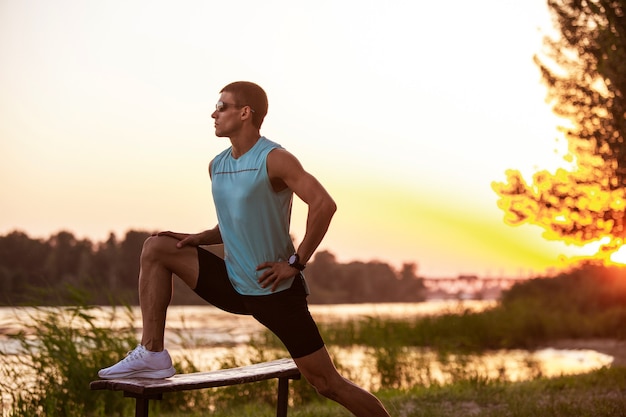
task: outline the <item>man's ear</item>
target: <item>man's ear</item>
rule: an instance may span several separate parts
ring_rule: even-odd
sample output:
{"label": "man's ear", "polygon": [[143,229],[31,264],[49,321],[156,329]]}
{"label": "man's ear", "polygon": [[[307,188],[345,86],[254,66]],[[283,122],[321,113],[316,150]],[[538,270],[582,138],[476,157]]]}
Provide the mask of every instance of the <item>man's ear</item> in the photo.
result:
{"label": "man's ear", "polygon": [[244,120],[245,120],[252,117],[252,112],[249,106],[244,106],[241,110],[241,119]]}

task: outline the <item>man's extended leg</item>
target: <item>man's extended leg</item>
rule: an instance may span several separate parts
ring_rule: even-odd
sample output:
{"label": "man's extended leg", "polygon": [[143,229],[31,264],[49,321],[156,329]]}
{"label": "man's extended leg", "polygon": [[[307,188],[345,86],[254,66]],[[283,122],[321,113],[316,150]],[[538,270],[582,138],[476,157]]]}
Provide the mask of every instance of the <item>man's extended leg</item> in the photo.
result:
{"label": "man's extended leg", "polygon": [[337,402],[342,405],[358,417],[389,417],[389,413],[385,409],[381,402],[373,395],[367,391],[359,387],[339,374],[332,361],[325,347],[322,348],[311,354],[294,360],[302,374],[307,380],[322,395]]}

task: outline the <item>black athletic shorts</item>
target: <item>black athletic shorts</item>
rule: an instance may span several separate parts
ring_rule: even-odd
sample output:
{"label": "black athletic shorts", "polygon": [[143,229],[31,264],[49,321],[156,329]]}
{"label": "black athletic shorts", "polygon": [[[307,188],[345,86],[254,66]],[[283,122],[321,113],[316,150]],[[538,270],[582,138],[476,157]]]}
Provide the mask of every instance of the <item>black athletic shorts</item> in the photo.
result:
{"label": "black athletic shorts", "polygon": [[228,277],[224,260],[205,249],[198,248],[199,274],[197,285],[194,290],[199,296],[220,309],[237,314],[251,315],[275,334],[283,343],[293,358],[299,358],[310,354],[322,348],[324,344],[317,327],[308,309],[307,298],[307,293],[302,275],[298,275],[289,289],[268,295],[258,296],[249,296],[238,293],[233,287]]}

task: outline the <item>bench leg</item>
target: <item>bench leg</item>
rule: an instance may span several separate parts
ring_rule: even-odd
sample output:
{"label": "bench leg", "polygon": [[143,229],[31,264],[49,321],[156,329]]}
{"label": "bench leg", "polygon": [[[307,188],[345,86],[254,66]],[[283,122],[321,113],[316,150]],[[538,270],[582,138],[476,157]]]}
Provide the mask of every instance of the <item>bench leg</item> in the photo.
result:
{"label": "bench leg", "polygon": [[135,417],[148,417],[149,413],[149,399],[147,398],[141,398],[137,397],[136,400]]}
{"label": "bench leg", "polygon": [[289,378],[279,378],[278,386],[277,409],[277,417],[287,417],[288,404],[289,384]]}
{"label": "bench leg", "polygon": [[148,417],[149,409],[149,400],[153,399],[156,400],[162,400],[162,394],[147,395],[137,394],[126,392],[124,392],[124,397],[128,397],[135,398],[136,401],[135,406],[135,417]]}

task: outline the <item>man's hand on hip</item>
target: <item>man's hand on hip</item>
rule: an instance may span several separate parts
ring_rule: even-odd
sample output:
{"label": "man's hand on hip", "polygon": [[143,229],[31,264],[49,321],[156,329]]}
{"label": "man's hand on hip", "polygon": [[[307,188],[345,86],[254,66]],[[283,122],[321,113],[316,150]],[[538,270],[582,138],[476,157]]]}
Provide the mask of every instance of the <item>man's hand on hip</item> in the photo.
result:
{"label": "man's hand on hip", "polygon": [[293,277],[299,272],[297,269],[289,265],[285,260],[281,262],[265,262],[257,266],[257,271],[264,270],[264,271],[258,281],[264,289],[265,288],[271,285],[271,290],[274,292],[280,283]]}

